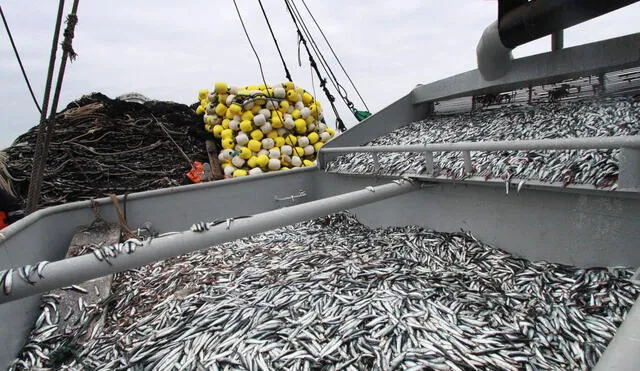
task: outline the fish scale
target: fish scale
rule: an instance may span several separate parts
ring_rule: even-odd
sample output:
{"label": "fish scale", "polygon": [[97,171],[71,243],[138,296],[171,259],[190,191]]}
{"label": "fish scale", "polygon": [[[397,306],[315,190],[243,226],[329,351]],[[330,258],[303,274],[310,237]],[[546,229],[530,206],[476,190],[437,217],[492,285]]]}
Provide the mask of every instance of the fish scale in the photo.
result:
{"label": "fish scale", "polygon": [[[110,305],[85,307],[80,326],[106,311],[104,331],[81,345],[81,357],[60,358],[61,350],[74,349],[72,333],[61,336],[46,332],[47,320],[36,329],[12,368],[66,366],[72,369],[128,368],[133,370],[178,368],[189,369],[320,369],[375,369],[423,367],[437,369],[523,369],[527,364],[542,369],[592,369],[638,295],[638,288],[629,282],[632,269],[579,268],[541,261],[528,261],[485,244],[466,233],[441,233],[414,226],[369,229],[345,212],[248,237],[208,249],[116,274]],[[57,311],[55,298],[48,297],[47,311]]]}
{"label": "fish scale", "polygon": [[[632,97],[618,97],[614,98],[590,99],[575,102],[543,103],[532,106],[511,106],[493,110],[481,110],[463,114],[449,115],[434,115],[422,121],[409,124],[377,138],[366,144],[370,146],[387,145],[415,145],[429,143],[440,143],[543,139],[608,136],[636,135],[640,134],[640,100]],[[532,180],[593,185],[598,188],[616,189],[618,175],[619,149],[607,150],[509,151],[471,151],[473,174],[465,173],[463,159],[459,152],[434,152],[433,157],[435,175],[458,179],[474,175],[487,178]],[[338,172],[395,175],[411,175],[424,173],[424,155],[420,153],[378,153],[378,167],[374,164],[371,153],[343,154],[327,164],[326,170]]]}

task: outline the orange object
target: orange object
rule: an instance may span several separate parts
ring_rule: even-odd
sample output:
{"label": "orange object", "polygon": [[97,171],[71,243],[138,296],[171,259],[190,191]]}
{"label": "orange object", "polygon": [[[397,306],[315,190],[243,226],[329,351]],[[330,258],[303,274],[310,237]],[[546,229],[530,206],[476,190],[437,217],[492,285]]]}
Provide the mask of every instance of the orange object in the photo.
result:
{"label": "orange object", "polygon": [[0,230],[8,226],[9,225],[6,221],[7,216],[6,212],[2,211],[0,211]]}
{"label": "orange object", "polygon": [[201,182],[201,178],[204,173],[203,163],[196,161],[192,164],[192,169],[187,173],[187,177],[194,183],[199,183]]}

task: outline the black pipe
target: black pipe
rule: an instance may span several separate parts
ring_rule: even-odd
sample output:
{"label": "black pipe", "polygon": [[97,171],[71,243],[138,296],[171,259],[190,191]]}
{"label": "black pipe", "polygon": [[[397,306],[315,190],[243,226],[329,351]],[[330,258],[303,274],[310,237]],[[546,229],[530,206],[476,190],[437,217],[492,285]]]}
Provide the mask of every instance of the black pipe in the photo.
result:
{"label": "black pipe", "polygon": [[507,12],[499,20],[498,27],[500,38],[504,46],[510,49],[580,23],[637,2],[639,0],[534,0]]}
{"label": "black pipe", "polygon": [[563,49],[564,45],[564,32],[562,29],[551,34],[551,42],[552,46],[551,48],[553,51]]}

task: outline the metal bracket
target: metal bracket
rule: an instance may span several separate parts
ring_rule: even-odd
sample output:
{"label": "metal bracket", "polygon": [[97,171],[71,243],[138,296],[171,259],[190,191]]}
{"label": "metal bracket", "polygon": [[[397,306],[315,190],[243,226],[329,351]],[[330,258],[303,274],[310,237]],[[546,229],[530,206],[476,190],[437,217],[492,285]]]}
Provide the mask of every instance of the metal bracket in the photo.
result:
{"label": "metal bracket", "polygon": [[290,201],[291,204],[294,204],[296,199],[306,197],[307,195],[306,191],[302,190],[301,189],[297,195],[292,195],[284,197],[282,197],[274,196],[274,200],[277,202]]}

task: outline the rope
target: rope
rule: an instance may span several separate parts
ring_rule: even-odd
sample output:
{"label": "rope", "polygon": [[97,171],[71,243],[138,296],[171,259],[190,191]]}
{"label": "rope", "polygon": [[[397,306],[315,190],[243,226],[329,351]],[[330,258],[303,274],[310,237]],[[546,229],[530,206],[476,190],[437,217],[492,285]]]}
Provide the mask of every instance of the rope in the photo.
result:
{"label": "rope", "polygon": [[74,36],[75,27],[78,21],[78,17],[74,14],[69,14],[66,21],[67,25],[64,31],[64,40],[62,44],[62,50],[68,54],[71,61],[73,61],[76,59],[77,55],[73,48],[72,43]]}
{"label": "rope", "polygon": [[42,113],[42,110],[38,102],[31,85],[22,62],[7,22],[3,10],[0,4],[0,16],[1,16],[8,36],[12,46],[13,50],[18,62],[24,78],[34,103],[38,109],[39,113]]}
{"label": "rope", "polygon": [[288,11],[291,16],[297,31],[299,37],[308,54],[310,64],[320,81],[320,86],[323,90],[329,101],[336,116],[336,128],[342,132],[346,131],[346,128],[340,117],[334,104],[335,98],[331,94],[326,86],[326,79],[322,78],[322,76],[313,57],[309,48],[306,40],[303,36],[295,16],[294,15],[291,7],[288,0],[284,0]]}
{"label": "rope", "polygon": [[368,107],[357,88],[353,82],[350,76],[345,69],[343,65],[338,57],[335,52],[320,26],[311,12],[307,5],[305,0],[302,0],[302,2],[307,11],[323,37],[325,41],[329,47],[333,55],[336,59],[342,70],[347,77],[351,85],[354,89],[360,99],[367,110],[370,111]]}
{"label": "rope", "polygon": [[[48,121],[46,123],[46,134],[39,158],[34,155],[34,164],[27,202],[27,215],[35,210],[40,199],[40,194],[43,178],[45,165],[48,153],[50,142],[54,132],[56,123],[55,118],[65,72],[67,59],[73,55],[73,59],[77,55],[73,50],[71,43],[74,36],[74,28],[78,21],[76,16],[79,0],[74,0],[71,12],[67,19],[67,27],[64,33],[65,37],[62,44],[63,53],[58,73],[57,81]],[[59,26],[57,30],[59,34]],[[32,175],[35,171],[35,176]]]}
{"label": "rope", "polygon": [[53,38],[48,71],[39,125],[37,132],[35,151],[32,168],[27,199],[27,206],[26,211],[28,215],[36,209],[40,196],[39,184],[38,179],[42,179],[42,173],[39,169],[39,165],[42,161],[44,136],[46,129],[46,117],[49,101],[57,51],[58,43],[64,8],[64,0],[60,0],[58,10]]}
{"label": "rope", "polygon": [[272,37],[283,65],[285,71],[285,75],[288,80],[292,82],[292,79],[289,71],[280,49],[278,42],[275,36],[273,31],[269,20],[267,16],[261,0],[258,0],[261,9],[264,17],[267,24]]}

